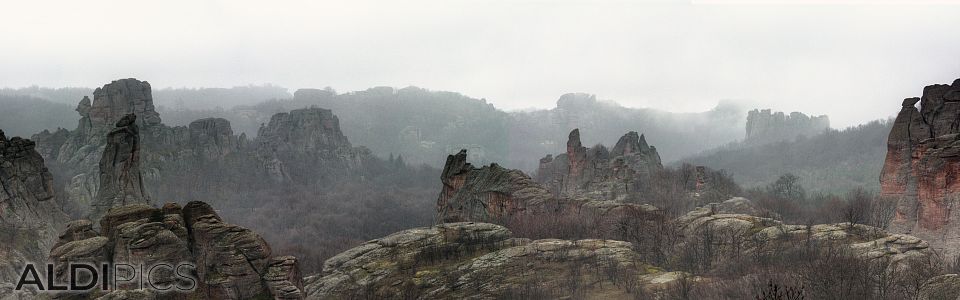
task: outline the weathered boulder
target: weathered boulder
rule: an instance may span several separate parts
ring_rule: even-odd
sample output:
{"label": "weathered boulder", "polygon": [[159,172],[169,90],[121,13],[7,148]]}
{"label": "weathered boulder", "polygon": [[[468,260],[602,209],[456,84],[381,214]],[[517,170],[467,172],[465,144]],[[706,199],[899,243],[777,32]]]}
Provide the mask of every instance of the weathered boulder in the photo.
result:
{"label": "weathered boulder", "polygon": [[[949,255],[958,255],[960,232],[960,227],[950,225],[953,221],[960,220],[960,211],[953,209],[960,198],[960,179],[955,175],[960,168],[960,119],[960,104],[954,97],[960,90],[960,84],[956,82],[951,85],[933,85],[925,87],[921,98],[905,98],[888,137],[888,150],[880,178],[882,197],[897,202],[897,209],[891,224],[891,231],[914,235],[930,242],[934,248]],[[915,106],[918,101],[920,106],[919,111]]]}
{"label": "weathered boulder", "polygon": [[[306,279],[307,299],[379,298],[434,299],[475,299],[586,296],[609,298],[627,298],[636,293],[670,281],[665,272],[641,262],[629,243],[605,240],[531,240],[512,238],[511,232],[503,227],[490,223],[443,223],[432,227],[410,229],[368,242],[331,258],[325,264],[323,274]],[[596,273],[600,268],[617,273],[618,277],[612,278]]]}
{"label": "weathered boulder", "polygon": [[537,182],[543,183],[547,189],[559,197],[583,197],[601,200],[613,199],[623,201],[631,197],[636,197],[643,185],[662,168],[660,157],[655,147],[648,145],[643,135],[631,131],[620,138],[612,151],[601,145],[590,148],[582,147],[579,129],[574,129],[569,135],[566,154],[550,155],[542,158],[535,177]]}

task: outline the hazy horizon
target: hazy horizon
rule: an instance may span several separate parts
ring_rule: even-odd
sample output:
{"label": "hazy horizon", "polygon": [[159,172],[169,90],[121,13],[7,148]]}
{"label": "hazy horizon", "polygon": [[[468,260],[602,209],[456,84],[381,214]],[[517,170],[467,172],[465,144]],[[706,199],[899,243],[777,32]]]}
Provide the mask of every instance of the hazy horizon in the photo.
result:
{"label": "hazy horizon", "polygon": [[133,77],[151,82],[155,89],[170,87],[227,87],[269,83],[290,89],[332,87],[341,93],[379,86],[413,86],[483,98],[504,110],[553,107],[560,94],[582,91],[630,107],[682,112],[706,111],[725,98],[747,101],[767,109],[829,115],[832,127],[841,128],[895,115],[903,98],[920,95],[923,85],[951,82],[960,76],[960,41],[950,37],[951,30],[960,27],[957,1],[922,1],[918,6],[905,1],[843,1],[838,5],[781,0],[775,5],[762,5],[755,1],[595,1],[416,1],[403,3],[366,1],[337,2],[282,1],[265,4],[243,1],[174,1],[140,7],[110,0],[78,3],[49,1],[9,4],[9,16],[0,22],[0,86],[97,87],[116,79]]}

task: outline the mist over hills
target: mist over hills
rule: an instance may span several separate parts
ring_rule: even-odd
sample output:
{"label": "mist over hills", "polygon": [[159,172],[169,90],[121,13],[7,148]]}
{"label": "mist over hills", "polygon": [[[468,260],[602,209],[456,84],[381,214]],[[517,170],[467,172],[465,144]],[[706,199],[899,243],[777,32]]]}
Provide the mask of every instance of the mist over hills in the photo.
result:
{"label": "mist over hills", "polygon": [[[645,108],[628,108],[611,101],[599,101],[595,95],[576,93],[561,95],[555,108],[509,112],[497,108],[483,98],[477,99],[454,92],[436,91],[415,87],[397,88],[377,87],[355,92],[339,93],[332,89],[299,89],[291,96],[285,88],[271,85],[252,85],[232,88],[167,88],[154,91],[157,111],[163,114],[165,123],[175,126],[184,125],[201,118],[215,117],[228,119],[235,130],[254,138],[262,124],[268,123],[274,113],[315,106],[332,110],[343,119],[343,131],[358,144],[370,148],[374,154],[386,158],[392,154],[403,156],[408,163],[440,166],[444,155],[454,153],[461,149],[471,149],[471,160],[478,162],[499,162],[507,166],[531,171],[536,168],[541,154],[558,152],[564,149],[563,140],[571,129],[578,128],[590,133],[583,142],[588,145],[614,142],[626,131],[641,131],[661,148],[663,161],[668,162],[734,141],[742,136],[747,107],[732,101],[722,101],[711,110],[697,113],[677,113]],[[4,89],[2,95],[28,96],[44,100],[54,118],[23,123],[12,122],[7,127],[9,132],[28,135],[43,129],[69,128],[75,125],[73,120],[75,103],[93,90],[81,88],[30,88]],[[3,110],[0,114],[14,115],[20,110]]]}
{"label": "mist over hills", "polygon": [[[413,87],[400,88],[378,87],[353,92],[339,93],[333,89],[300,89],[292,94],[285,88],[272,85],[249,85],[230,88],[165,88],[154,91],[157,110],[171,126],[185,126],[198,119],[213,117],[227,119],[235,131],[253,138],[274,114],[313,106],[332,110],[341,117],[342,131],[358,145],[363,145],[382,158],[401,157],[409,164],[440,167],[444,156],[468,148],[471,161],[477,163],[497,162],[505,166],[530,172],[536,169],[542,154],[564,152],[567,132],[578,127],[584,133],[583,145],[611,144],[627,131],[638,131],[658,147],[661,157],[666,164],[690,163],[728,171],[737,182],[747,187],[762,186],[787,173],[798,175],[803,186],[815,191],[841,192],[852,184],[876,190],[879,167],[875,162],[882,160],[884,135],[889,129],[889,121],[876,121],[842,130],[830,129],[826,116],[809,116],[796,112],[789,114],[753,109],[740,102],[722,100],[712,110],[696,113],[678,113],[646,108],[629,108],[582,92],[561,95],[554,108],[504,112],[485,100],[456,93]],[[27,136],[45,129],[70,128],[76,126],[76,98],[93,91],[86,88],[44,88],[0,89],[0,125],[11,134]]]}

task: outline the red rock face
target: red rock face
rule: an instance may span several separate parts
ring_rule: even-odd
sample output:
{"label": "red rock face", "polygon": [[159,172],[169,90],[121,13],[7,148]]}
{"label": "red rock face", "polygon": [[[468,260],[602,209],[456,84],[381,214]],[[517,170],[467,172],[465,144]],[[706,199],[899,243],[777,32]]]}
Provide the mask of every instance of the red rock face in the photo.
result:
{"label": "red rock face", "polygon": [[[950,209],[960,202],[960,78],[951,85],[934,85],[926,87],[922,97],[905,99],[888,138],[888,151],[880,178],[881,182],[881,197],[898,201],[897,208],[891,227],[893,231],[914,234],[929,241],[936,248],[956,254],[956,240],[960,239],[960,226],[954,224],[960,217],[960,212]],[[919,111],[914,105],[920,101]]]}

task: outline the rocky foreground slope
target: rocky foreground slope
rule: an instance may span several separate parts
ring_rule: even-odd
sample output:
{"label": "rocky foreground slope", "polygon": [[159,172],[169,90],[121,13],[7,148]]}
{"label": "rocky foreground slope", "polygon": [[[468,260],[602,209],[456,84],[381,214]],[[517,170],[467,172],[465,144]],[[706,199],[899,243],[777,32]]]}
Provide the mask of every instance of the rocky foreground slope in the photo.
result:
{"label": "rocky foreground slope", "polygon": [[[417,299],[550,299],[566,297],[592,299],[675,299],[682,284],[731,284],[737,280],[728,277],[694,276],[684,272],[671,272],[650,264],[639,251],[644,246],[616,240],[569,240],[551,239],[533,240],[517,237],[505,227],[489,223],[459,222],[406,230],[373,240],[337,255],[326,261],[322,273],[304,279],[307,299],[365,299],[394,298]],[[935,255],[926,242],[908,235],[887,233],[877,228],[849,223],[808,225],[792,225],[753,215],[761,212],[749,199],[736,198],[701,207],[667,223],[676,229],[677,242],[666,254],[673,265],[682,265],[686,262],[715,269],[730,268],[747,261],[771,259],[804,251],[839,251],[873,265],[881,266],[891,272],[907,270],[918,264],[929,262]],[[930,282],[927,286],[951,284],[947,283]]]}
{"label": "rocky foreground slope", "polygon": [[[960,98],[960,78],[950,85],[942,84],[926,86],[921,97],[904,99],[901,109],[889,134],[887,152],[880,179],[882,196],[898,203],[896,213],[891,226],[892,231],[915,235],[929,241],[937,249],[949,255],[960,255],[960,227],[953,224],[960,220],[960,210],[956,209],[960,196],[960,179],[957,175],[960,170]],[[919,101],[919,109],[915,106]]]}
{"label": "rocky foreground slope", "polygon": [[307,299],[367,299],[390,298],[417,299],[539,299],[565,297],[580,297],[592,299],[623,299],[665,286],[681,276],[643,263],[632,249],[630,243],[606,240],[532,240],[513,237],[511,232],[502,226],[486,223],[446,223],[431,227],[410,229],[371,241],[333,257],[326,262],[323,273],[306,279]]}
{"label": "rocky foreground slope", "polygon": [[[118,264],[153,266],[164,263],[176,266],[183,263],[189,263],[196,268],[192,274],[197,280],[191,292],[160,293],[150,289],[135,291],[136,286],[111,286],[111,291],[94,291],[87,293],[64,293],[49,295],[55,298],[84,299],[124,299],[134,293],[142,299],[302,299],[302,278],[295,258],[290,256],[274,256],[270,247],[261,236],[245,228],[224,222],[210,205],[202,202],[191,202],[183,207],[170,202],[159,209],[142,203],[113,207],[100,221],[100,231],[96,231],[89,220],[78,220],[70,222],[50,253],[49,260],[57,265],[55,277],[66,283],[66,267],[71,263]],[[153,277],[142,276],[142,280],[156,283],[160,286],[175,285],[190,287],[190,280],[159,272]]]}

